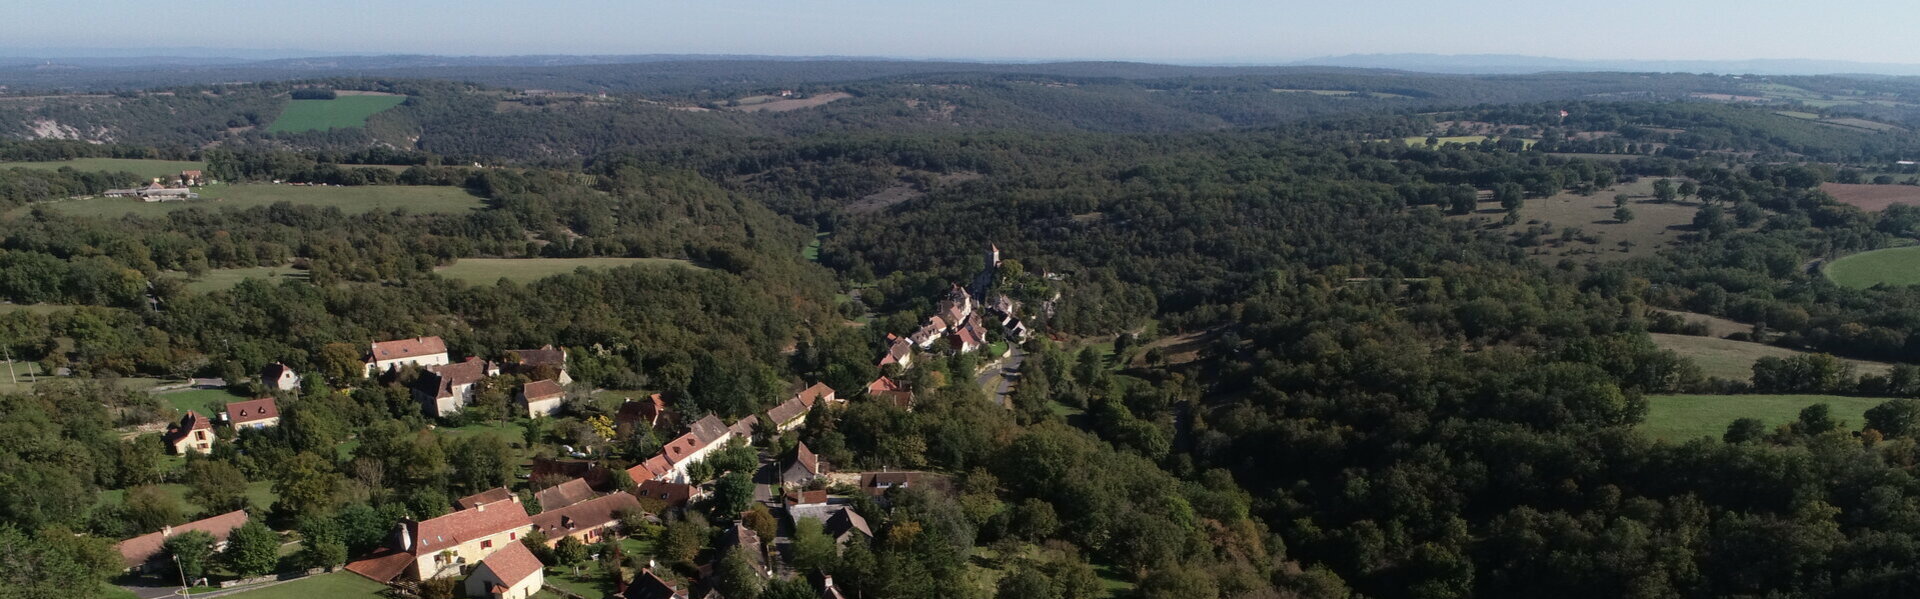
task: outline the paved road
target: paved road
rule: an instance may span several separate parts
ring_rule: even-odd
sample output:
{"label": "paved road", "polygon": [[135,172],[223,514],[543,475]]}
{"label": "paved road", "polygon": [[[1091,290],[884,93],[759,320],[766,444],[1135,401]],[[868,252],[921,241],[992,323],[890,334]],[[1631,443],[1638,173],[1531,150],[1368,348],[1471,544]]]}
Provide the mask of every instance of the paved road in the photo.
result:
{"label": "paved road", "polygon": [[1011,409],[1010,400],[1013,385],[1018,376],[1026,354],[1016,345],[1011,347],[1010,355],[1002,361],[998,368],[989,368],[977,377],[977,382],[995,403],[1005,408]]}

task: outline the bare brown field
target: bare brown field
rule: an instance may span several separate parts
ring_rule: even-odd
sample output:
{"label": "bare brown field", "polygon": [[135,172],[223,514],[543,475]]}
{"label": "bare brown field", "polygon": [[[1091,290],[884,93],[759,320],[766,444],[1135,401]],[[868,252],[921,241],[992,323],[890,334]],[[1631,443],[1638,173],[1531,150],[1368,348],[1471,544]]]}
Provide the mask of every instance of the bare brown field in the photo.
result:
{"label": "bare brown field", "polygon": [[1855,206],[1869,212],[1879,212],[1894,204],[1913,205],[1920,205],[1920,186],[1859,184],[1823,183],[1821,189],[1842,203]]}
{"label": "bare brown field", "polygon": [[754,104],[729,107],[729,110],[744,112],[783,112],[815,107],[839,100],[852,97],[850,93],[840,92],[829,92],[805,98],[773,100]]}

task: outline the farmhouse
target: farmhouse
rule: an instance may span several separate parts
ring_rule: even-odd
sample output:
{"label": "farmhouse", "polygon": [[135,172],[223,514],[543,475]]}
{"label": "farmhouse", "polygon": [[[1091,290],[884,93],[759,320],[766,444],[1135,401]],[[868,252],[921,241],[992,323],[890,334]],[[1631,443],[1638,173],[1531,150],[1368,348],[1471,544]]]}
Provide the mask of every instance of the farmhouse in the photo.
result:
{"label": "farmhouse", "polygon": [[752,437],[758,424],[759,420],[757,416],[751,415],[747,415],[728,427],[729,432],[738,438],[747,439]]}
{"label": "farmhouse", "polygon": [[690,426],[689,432],[665,444],[659,454],[629,469],[628,473],[634,481],[653,480],[682,483],[687,481],[686,470],[689,464],[704,457],[733,437],[733,432],[720,421],[718,417],[710,414]]}
{"label": "farmhouse", "polygon": [[279,415],[275,398],[270,397],[226,403],[226,412],[229,425],[235,430],[246,428],[264,428],[278,425]]}
{"label": "farmhouse", "polygon": [[443,339],[436,336],[372,343],[365,359],[365,376],[371,377],[376,374],[393,371],[405,365],[414,365],[424,367],[443,365],[450,363],[446,345]]}
{"label": "farmhouse", "polygon": [[469,509],[501,501],[513,500],[515,496],[511,491],[504,487],[498,487],[461,498],[455,502],[462,509]]}
{"label": "farmhouse", "polygon": [[557,413],[562,409],[565,392],[560,383],[550,379],[530,382],[525,384],[520,392],[519,401],[526,409],[529,417],[550,416]]}
{"label": "farmhouse", "polygon": [[503,548],[484,559],[467,579],[464,586],[469,597],[484,597],[492,599],[528,599],[540,591],[544,583],[543,565],[523,543],[508,543]]}
{"label": "farmhouse", "polygon": [[915,346],[924,349],[929,348],[935,341],[939,340],[949,327],[949,323],[940,316],[936,315],[928,319],[922,326],[909,336]]}
{"label": "farmhouse", "polygon": [[872,530],[863,516],[849,506],[831,513],[827,518],[823,527],[826,534],[834,539],[838,544],[843,545],[857,534],[869,539],[873,538]]}
{"label": "farmhouse", "polygon": [[652,573],[651,569],[643,568],[636,576],[634,580],[622,595],[623,599],[688,599],[689,595]]}
{"label": "farmhouse", "polygon": [[535,493],[535,498],[543,511],[549,511],[570,506],[592,499],[597,495],[584,478],[574,478]]}
{"label": "farmhouse", "polygon": [[699,495],[699,488],[691,485],[650,480],[639,481],[632,492],[644,503],[657,500],[666,508],[685,508],[691,499]]}
{"label": "farmhouse", "polygon": [[280,391],[293,391],[299,388],[301,380],[291,367],[279,362],[275,362],[266,366],[262,372],[262,380],[267,388]]}
{"label": "farmhouse", "polygon": [[912,411],[913,393],[905,387],[905,385],[889,377],[883,375],[868,384],[865,389],[865,395],[870,399],[877,401],[887,402],[908,411]]}
{"label": "farmhouse", "polygon": [[614,419],[617,433],[623,437],[633,434],[636,430],[656,428],[661,425],[661,421],[666,412],[666,407],[661,395],[656,393],[641,401],[627,399],[617,411]]}
{"label": "farmhouse", "polygon": [[216,550],[222,549],[231,532],[248,521],[248,514],[243,510],[236,510],[228,513],[176,526],[164,526],[161,530],[131,538],[120,542],[116,546],[126,568],[137,572],[142,571],[156,558],[162,556],[166,539],[177,534],[192,531],[206,532],[214,537]]}
{"label": "farmhouse", "polygon": [[565,349],[557,349],[550,344],[538,349],[507,350],[503,367],[507,373],[523,375],[533,379],[554,379],[562,386],[572,384],[572,379],[566,370],[567,354]]}
{"label": "farmhouse", "polygon": [[532,517],[533,528],[547,535],[549,547],[555,545],[564,537],[572,537],[586,544],[592,544],[600,541],[608,530],[618,527],[620,514],[627,512],[643,513],[637,498],[627,493],[615,493],[556,509],[548,509]]}
{"label": "farmhouse", "polygon": [[498,369],[493,363],[477,358],[470,358],[461,363],[427,367],[428,372],[417,381],[413,390],[415,398],[422,403],[428,416],[446,416],[469,404],[477,391],[475,385],[486,377],[498,374]]}
{"label": "farmhouse", "polygon": [[215,437],[212,424],[208,419],[193,411],[188,411],[179,423],[170,426],[163,438],[170,452],[175,455],[183,455],[188,452],[210,453],[212,443]]}
{"label": "farmhouse", "polygon": [[786,401],[767,411],[768,420],[781,432],[793,429],[803,423],[808,411],[820,400],[833,401],[835,391],[822,383],[816,383]]}
{"label": "farmhouse", "polygon": [[795,486],[803,486],[826,472],[826,464],[802,442],[798,444],[795,460],[782,474],[781,479],[783,484]]}
{"label": "farmhouse", "polygon": [[884,368],[889,365],[896,365],[901,369],[911,368],[913,344],[909,339],[899,337],[889,332],[887,336],[888,346],[885,354],[878,363],[879,367]]}
{"label": "farmhouse", "polygon": [[532,523],[517,498],[487,503],[421,522],[403,522],[399,531],[397,550],[411,556],[411,570],[420,580],[457,575],[463,566],[479,561],[510,544],[518,546],[520,537],[532,529]]}

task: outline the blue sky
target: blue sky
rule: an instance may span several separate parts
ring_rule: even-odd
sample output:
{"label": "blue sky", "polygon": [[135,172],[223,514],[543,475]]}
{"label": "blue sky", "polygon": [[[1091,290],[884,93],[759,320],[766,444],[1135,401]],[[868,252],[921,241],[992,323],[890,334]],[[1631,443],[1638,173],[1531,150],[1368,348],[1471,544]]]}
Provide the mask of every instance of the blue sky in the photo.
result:
{"label": "blue sky", "polygon": [[1920,19],[1920,4],[1909,0],[1770,1],[1766,0],[1541,0],[1152,1],[1138,0],[735,0],[609,1],[393,0],[386,2],[314,0],[10,0],[0,7],[0,46],[65,48],[188,47],[310,50],[347,54],[415,53],[473,55],[550,54],[714,53],[1000,59],[1124,59],[1181,62],[1274,62],[1329,55],[1371,53],[1519,54],[1588,59],[1711,59],[1798,58],[1920,63],[1920,36],[1907,31]]}

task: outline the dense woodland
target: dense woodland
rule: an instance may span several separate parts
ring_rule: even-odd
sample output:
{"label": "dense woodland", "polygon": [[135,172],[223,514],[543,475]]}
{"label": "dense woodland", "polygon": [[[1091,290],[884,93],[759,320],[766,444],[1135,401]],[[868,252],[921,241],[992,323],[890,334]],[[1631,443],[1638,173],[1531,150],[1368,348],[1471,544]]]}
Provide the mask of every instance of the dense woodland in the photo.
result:
{"label": "dense woodland", "polygon": [[[396,521],[444,514],[452,498],[514,481],[516,452],[553,454],[563,444],[624,468],[660,449],[650,434],[615,443],[598,434],[608,409],[576,397],[561,419],[511,419],[511,376],[491,381],[475,405],[439,423],[423,417],[404,386],[420,373],[363,380],[359,355],[369,340],[437,334],[469,356],[552,343],[567,348],[582,388],[657,390],[686,416],[756,414],[807,383],[824,381],[848,396],[885,371],[917,390],[913,412],[876,400],[814,410],[801,431],[755,439],[773,455],[804,443],[841,469],[919,469],[945,474],[953,484],[855,502],[876,538],[795,559],[861,597],[1089,597],[1195,598],[1708,597],[1900,597],[1920,583],[1920,368],[1863,376],[1838,367],[1835,356],[1909,363],[1920,348],[1920,288],[1843,289],[1806,267],[1813,260],[1920,240],[1920,210],[1859,211],[1818,191],[1857,164],[1893,160],[1914,149],[1911,135],[1818,126],[1761,108],[1688,101],[1557,101],[1556,90],[1518,97],[1498,78],[1421,78],[1385,92],[1417,99],[1274,96],[1272,74],[1206,78],[971,76],[900,75],[844,85],[856,98],[776,116],[678,111],[625,103],[499,113],[479,86],[409,79],[363,85],[413,96],[363,129],[299,135],[241,134],[242,142],[201,149],[207,131],[261,124],[284,83],[105,98],[112,110],[39,115],[114,129],[120,144],[6,142],[0,158],[139,157],[202,159],[223,180],[461,186],[485,201],[469,214],[367,213],[289,204],[243,210],[192,206],[161,217],[83,218],[34,204],[131,183],[132,174],[0,169],[0,300],[76,307],[0,312],[0,339],[12,357],[73,374],[0,399],[0,578],[26,596],[98,596],[63,582],[117,575],[113,541],[205,514],[246,507],[304,546],[279,565],[226,557],[235,571],[334,566],[377,547]],[[1645,178],[1685,180],[1678,194],[1703,204],[1677,249],[1615,262],[1545,261],[1470,218],[1484,190],[1518,221],[1531,200]],[[980,356],[926,356],[908,373],[874,367],[887,333],[909,333],[940,291],[980,270],[988,243],[1005,255],[995,289],[1024,304],[1036,332],[1007,410],[973,383]],[[209,457],[163,458],[158,436],[116,430],[177,418],[174,408],[118,378],[222,377],[238,388],[273,360],[308,374],[302,389],[281,393],[282,426],[225,437]],[[1741,422],[1720,438],[1659,442],[1636,430],[1654,393],[1753,391],[1897,397],[1852,423],[1815,408],[1776,428]],[[715,529],[745,515],[730,454],[707,471],[717,495],[694,516],[632,527],[655,540],[656,560],[680,578],[716,562],[732,596],[808,596],[805,587],[744,582],[712,547]],[[1758,324],[1750,338],[1817,354],[1761,361],[1750,380],[1715,380],[1647,335],[1685,329],[1648,308],[1684,310]],[[433,272],[466,257],[672,257],[688,265],[585,269],[528,283],[467,284]],[[1443,133],[1441,120],[1497,123],[1540,143],[1406,144],[1399,139]],[[197,293],[185,285],[214,269],[286,265],[306,277]],[[1201,331],[1192,357],[1173,361],[1151,341]],[[1352,89],[1345,73],[1294,74],[1293,87]],[[435,435],[428,426],[510,425],[509,435]],[[171,128],[131,127],[166,109],[190,111]],[[245,490],[264,481],[278,500],[259,506]],[[156,489],[186,484],[190,506]],[[0,128],[32,118],[0,110]],[[1652,98],[1693,88],[1642,87]],[[801,252],[823,233],[817,263]],[[418,133],[410,148],[379,142]]]}

